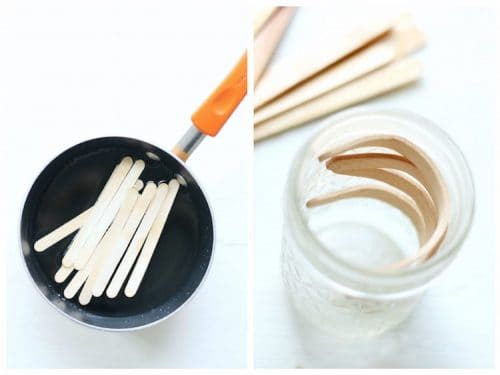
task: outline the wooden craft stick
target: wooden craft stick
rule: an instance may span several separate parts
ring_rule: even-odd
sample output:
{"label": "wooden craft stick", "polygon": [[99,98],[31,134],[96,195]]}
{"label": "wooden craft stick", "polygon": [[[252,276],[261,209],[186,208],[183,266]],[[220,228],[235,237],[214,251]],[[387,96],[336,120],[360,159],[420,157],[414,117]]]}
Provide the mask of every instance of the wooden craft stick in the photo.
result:
{"label": "wooden craft stick", "polygon": [[399,22],[391,32],[380,40],[366,47],[348,58],[333,65],[321,73],[313,77],[269,103],[259,108],[254,114],[254,123],[258,124],[290,109],[307,102],[369,73],[398,59],[403,57],[421,47],[424,43],[424,34],[409,22]]}
{"label": "wooden craft stick", "polygon": [[63,265],[62,264],[54,276],[54,280],[58,283],[61,283],[65,281],[69,275],[73,272],[74,268],[72,267],[66,267]]}
{"label": "wooden craft stick", "polygon": [[421,64],[415,60],[411,59],[403,59],[380,69],[339,88],[301,105],[297,106],[286,112],[272,118],[257,125],[254,130],[254,138],[256,142],[293,128],[315,119],[350,106],[391,91],[416,81],[421,76],[422,68]]}
{"label": "wooden craft stick", "polygon": [[104,211],[99,221],[86,241],[78,255],[74,265],[75,269],[79,270],[83,268],[95,249],[97,245],[113,220],[124,200],[129,189],[132,188],[145,167],[145,163],[141,160],[136,160],[123,182]]}
{"label": "wooden craft stick", "polygon": [[[93,296],[100,296],[104,291],[124,252],[126,253],[121,262],[127,262],[131,259],[133,263],[152,225],[154,220],[158,213],[168,191],[168,184],[162,183],[157,188],[154,197],[149,205],[148,205],[143,217],[139,215],[130,218],[121,234],[119,241],[111,251],[105,262],[98,278],[93,288]],[[122,265],[122,263],[118,268],[117,272]]]}
{"label": "wooden craft stick", "polygon": [[309,208],[317,207],[329,203],[344,199],[361,197],[377,199],[387,203],[402,211],[407,216],[408,216],[417,230],[420,244],[422,244],[429,238],[425,228],[425,219],[413,200],[399,190],[389,186],[365,185],[359,185],[328,193],[322,195],[311,199],[306,202],[306,206]]}
{"label": "wooden craft stick", "polygon": [[136,229],[145,212],[156,192],[156,184],[151,181],[147,183],[143,193],[139,197],[126,221],[119,230],[117,230],[112,242],[104,243],[101,253],[86,282],[80,294],[79,301],[84,304],[89,303],[93,295],[93,290],[105,264],[116,244],[123,236],[123,231],[128,233]]}
{"label": "wooden craft stick", "polygon": [[[74,267],[66,267],[62,264],[61,266],[56,273],[54,277],[55,281],[59,283],[61,283],[65,281],[67,277],[71,274],[74,269]],[[134,189],[138,190],[142,189],[143,183],[141,180],[138,180],[134,186]],[[91,209],[90,207],[87,211]]]}
{"label": "wooden craft stick", "polygon": [[255,87],[272,57],[290,22],[295,12],[295,7],[279,7],[262,28],[259,33],[255,38],[254,43],[254,85]]}
{"label": "wooden craft stick", "polygon": [[76,260],[81,249],[99,221],[104,211],[124,180],[132,165],[133,161],[131,157],[127,156],[116,166],[95,203],[89,217],[73,239],[62,261],[65,267],[72,267]]}
{"label": "wooden craft stick", "polygon": [[[434,231],[428,240],[423,244],[415,255],[387,266],[384,270],[391,270],[404,267],[430,258],[437,252],[446,234],[450,215],[450,204],[447,190],[442,177],[437,167],[429,157],[419,147],[401,136],[381,134],[383,135],[373,135],[347,141],[330,149],[319,156],[319,161],[324,161],[334,156],[354,149],[366,147],[379,147],[391,149],[406,157],[416,168],[419,172],[418,176],[413,175],[412,177],[419,179],[430,195],[438,211],[438,219]],[[411,169],[407,172],[411,175]]]}
{"label": "wooden craft stick", "polygon": [[265,8],[260,8],[256,13],[255,11],[254,20],[254,35],[258,35],[257,34],[272,15],[277,9],[277,7],[263,7]]}
{"label": "wooden craft stick", "polygon": [[[107,296],[114,299],[117,295],[135,260],[135,256],[132,258],[132,253],[136,248],[139,249],[142,245],[140,239],[141,233],[139,236],[135,237],[130,244],[128,249],[125,249],[126,252],[109,285],[106,291]],[[155,202],[151,203],[151,209],[146,222],[141,230],[144,233],[147,229],[148,223],[153,216],[153,213],[157,210],[157,206],[161,208],[161,204],[160,200],[163,193],[155,196],[156,188],[156,185],[154,185],[155,190],[153,191],[149,200],[150,201],[155,197]],[[128,239],[132,238],[133,232],[131,232],[126,235]],[[100,289],[95,293],[102,293]],[[144,216],[146,209],[145,208],[142,214]],[[138,227],[138,223],[134,226]],[[167,194],[168,192],[168,185],[167,187]]]}
{"label": "wooden craft stick", "polygon": [[[152,256],[157,245],[178,191],[179,187],[179,183],[176,179],[172,179],[168,185],[168,192],[149,232],[145,242],[143,248],[135,265],[125,289],[125,295],[128,297],[134,297],[140,285],[151,260]],[[116,290],[112,290],[109,294],[113,295]]]}
{"label": "wooden craft stick", "polygon": [[98,245],[95,252],[92,255],[89,260],[82,269],[78,271],[70,282],[66,287],[64,291],[64,296],[69,299],[73,298],[89,276],[95,266],[106,246],[110,246],[116,238],[117,234],[121,230],[131,211],[136,201],[139,194],[133,186],[128,192],[124,201],[112,224]]}
{"label": "wooden craft stick", "polygon": [[89,217],[91,212],[92,207],[91,207],[67,222],[41,238],[35,242],[34,247],[35,251],[39,252],[43,252],[48,248],[77,230],[82,226]]}
{"label": "wooden craft stick", "polygon": [[437,210],[429,194],[424,186],[415,178],[410,176],[420,176],[420,174],[413,164],[405,158],[401,156],[396,156],[392,154],[378,153],[371,153],[346,154],[333,157],[327,161],[327,168],[336,173],[341,174],[375,179],[395,187],[404,192],[414,200],[425,220],[425,232],[429,233],[434,230],[437,220]]}
{"label": "wooden craft stick", "polygon": [[332,33],[332,40],[324,40],[323,45],[328,47],[320,49],[316,48],[311,51],[302,51],[297,56],[284,59],[273,64],[262,77],[258,87],[255,92],[254,107],[258,108],[324,69],[356,51],[389,31],[394,24],[394,20],[375,20],[370,22],[366,22],[360,27],[349,33],[339,42],[337,34]]}
{"label": "wooden craft stick", "polygon": [[144,182],[140,179],[138,179],[135,183],[133,187],[139,192],[141,191],[144,186]]}
{"label": "wooden craft stick", "polygon": [[[69,221],[54,230],[37,241],[35,242],[34,247],[35,251],[40,252],[44,251],[49,247],[68,236],[70,234],[79,229],[85,222],[88,218],[90,214],[92,207],[91,207],[86,210]],[[135,184],[134,183],[134,188],[139,191],[143,188],[144,184],[142,180],[137,180]]]}

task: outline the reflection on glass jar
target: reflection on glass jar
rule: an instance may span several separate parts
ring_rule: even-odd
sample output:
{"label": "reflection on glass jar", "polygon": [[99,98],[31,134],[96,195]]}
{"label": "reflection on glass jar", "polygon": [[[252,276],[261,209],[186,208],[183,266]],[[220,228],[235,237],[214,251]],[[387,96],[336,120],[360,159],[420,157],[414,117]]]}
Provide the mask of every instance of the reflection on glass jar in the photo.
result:
{"label": "reflection on glass jar", "polygon": [[[471,174],[463,155],[447,134],[425,119],[407,112],[358,109],[345,112],[329,119],[326,127],[312,138],[297,155],[290,171],[286,194],[282,257],[282,270],[284,279],[294,305],[301,314],[317,325],[339,336],[352,337],[376,335],[402,322],[416,306],[426,288],[450,263],[457,253],[469,229],[473,214],[474,193]],[[364,177],[348,176],[334,173],[318,160],[319,155],[333,146],[352,139],[377,134],[392,135],[409,140],[425,152],[437,166],[448,191],[451,210],[446,236],[435,255],[422,263],[388,272],[380,267],[408,257],[415,253],[419,246],[418,235],[411,221],[398,209],[384,202],[368,198],[356,198],[343,200],[312,209],[305,207],[308,200],[321,194],[357,185],[367,181],[374,184],[384,184]],[[374,147],[369,151],[380,151]]]}

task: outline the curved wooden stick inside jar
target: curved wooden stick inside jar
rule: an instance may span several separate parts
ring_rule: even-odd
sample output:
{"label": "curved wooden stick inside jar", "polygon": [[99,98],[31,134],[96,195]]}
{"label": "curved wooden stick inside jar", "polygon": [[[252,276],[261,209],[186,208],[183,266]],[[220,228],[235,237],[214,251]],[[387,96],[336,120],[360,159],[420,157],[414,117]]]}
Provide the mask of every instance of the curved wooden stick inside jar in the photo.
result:
{"label": "curved wooden stick inside jar", "polygon": [[429,237],[426,227],[424,216],[415,203],[408,195],[395,188],[389,186],[367,185],[358,185],[325,194],[311,199],[306,202],[306,206],[309,208],[317,207],[322,205],[349,198],[371,198],[383,201],[399,209],[408,216],[417,230],[419,241],[421,245],[427,241]]}
{"label": "curved wooden stick inside jar", "polygon": [[367,153],[345,154],[332,157],[327,163],[327,168],[338,174],[369,178],[383,182],[399,189],[409,195],[415,202],[422,213],[425,213],[427,231],[434,230],[437,222],[437,209],[428,192],[418,179],[410,177],[420,175],[418,171],[410,161],[401,155],[374,152],[372,153]]}
{"label": "curved wooden stick inside jar", "polygon": [[410,161],[415,166],[418,173],[411,169],[408,169],[408,174],[417,179],[425,186],[431,197],[438,211],[438,218],[435,229],[429,239],[422,245],[417,253],[413,256],[385,267],[391,269],[403,268],[417,261],[430,258],[436,253],[446,234],[450,215],[450,206],[448,194],[441,175],[437,167],[429,157],[417,146],[403,137],[392,135],[372,135],[350,141],[337,146],[319,156],[319,160],[322,161],[343,153],[350,150],[363,147],[379,147],[391,149],[399,153]]}

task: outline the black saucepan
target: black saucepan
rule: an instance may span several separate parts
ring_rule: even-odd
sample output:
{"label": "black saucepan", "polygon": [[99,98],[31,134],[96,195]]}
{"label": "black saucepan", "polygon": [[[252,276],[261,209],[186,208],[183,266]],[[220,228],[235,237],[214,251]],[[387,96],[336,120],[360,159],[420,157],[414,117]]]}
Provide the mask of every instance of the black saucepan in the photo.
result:
{"label": "black saucepan", "polygon": [[[37,287],[50,304],[69,318],[92,327],[110,330],[128,330],[142,328],[166,318],[176,311],[190,299],[199,287],[207,273],[212,258],[214,243],[214,225],[211,210],[203,192],[196,180],[183,163],[206,134],[215,135],[246,94],[246,53],[232,71],[212,94],[192,116],[193,126],[173,149],[172,154],[148,143],[135,139],[120,137],[99,138],[83,142],[63,152],[48,164],[36,179],[26,199],[22,213],[21,230],[22,254],[28,270]],[[72,275],[60,284],[54,281],[54,276],[61,264],[62,258],[74,235],[70,235],[43,252],[35,252],[33,246],[35,241],[93,205],[113,169],[126,156],[144,160],[146,166],[140,177],[144,182],[151,181],[157,182],[178,178],[181,186],[153,256],[137,294],[132,298],[125,297],[122,290],[116,298],[110,299],[104,294],[83,307],[76,297],[70,300],[64,298],[63,292]]]}

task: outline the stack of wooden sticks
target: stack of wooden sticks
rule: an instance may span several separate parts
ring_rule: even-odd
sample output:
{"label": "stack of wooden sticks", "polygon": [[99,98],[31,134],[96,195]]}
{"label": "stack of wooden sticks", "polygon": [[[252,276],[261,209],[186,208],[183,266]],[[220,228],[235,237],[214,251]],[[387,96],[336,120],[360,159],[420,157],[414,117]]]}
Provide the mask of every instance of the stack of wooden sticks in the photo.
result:
{"label": "stack of wooden sticks", "polygon": [[62,260],[62,265],[54,276],[57,283],[62,283],[73,273],[75,274],[64,290],[64,296],[69,299],[74,297],[81,288],[78,301],[83,305],[88,304],[92,298],[101,296],[106,291],[107,298],[116,298],[125,280],[133,267],[124,292],[127,297],[133,297],[139,288],[166,222],[179,188],[179,182],[173,178],[168,184],[149,182],[145,185],[139,178],[145,167],[144,160],[134,160],[127,155],[114,169],[94,205],[79,215],[38,240],[34,245],[35,251],[41,252],[72,233],[78,231],[69,246]]}
{"label": "stack of wooden sticks", "polygon": [[344,35],[332,35],[332,41],[323,40],[321,49],[316,48],[310,51],[301,51],[295,56],[287,56],[275,61],[270,59],[294,13],[295,8],[285,7],[278,7],[259,14],[256,18],[254,52],[255,99],[254,136],[255,141],[259,141],[301,125],[318,118],[359,103],[417,81],[421,77],[422,69],[421,63],[407,56],[424,45],[424,34],[415,25],[410,16],[405,15],[390,19],[379,19],[366,21]]}
{"label": "stack of wooden sticks", "polygon": [[[399,269],[424,262],[436,254],[446,235],[450,218],[450,202],[447,188],[440,171],[431,158],[418,146],[406,138],[390,134],[376,134],[367,136],[359,136],[342,142],[320,154],[318,158],[320,162],[325,162],[326,168],[337,174],[361,177],[382,182],[382,185],[366,183],[323,194],[308,200],[305,206],[312,208],[347,198],[362,197],[377,199],[385,202],[401,210],[412,222],[418,233],[420,248],[414,255],[384,267],[383,271]],[[377,150],[373,151],[374,146]]]}

